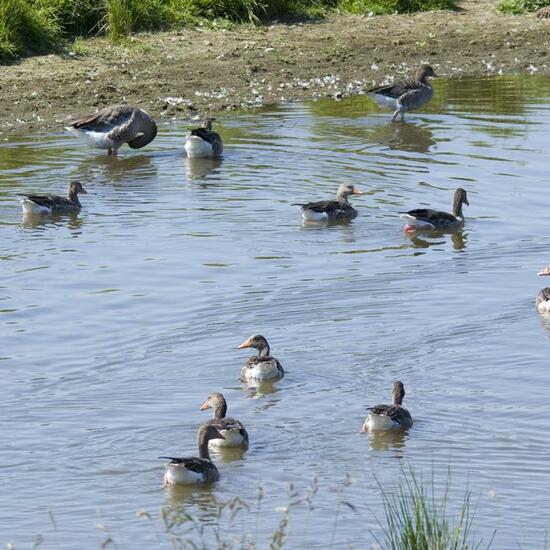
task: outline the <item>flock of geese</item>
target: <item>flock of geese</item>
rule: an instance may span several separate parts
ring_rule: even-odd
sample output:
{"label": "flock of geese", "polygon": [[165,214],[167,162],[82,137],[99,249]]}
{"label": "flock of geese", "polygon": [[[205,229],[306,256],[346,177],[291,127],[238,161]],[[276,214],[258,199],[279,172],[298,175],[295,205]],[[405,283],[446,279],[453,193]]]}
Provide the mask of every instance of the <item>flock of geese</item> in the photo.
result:
{"label": "flock of geese", "polygon": [[[215,392],[209,395],[200,410],[213,409],[213,418],[200,426],[197,433],[198,457],[158,457],[167,460],[164,485],[218,481],[220,472],[210,458],[209,447],[233,447],[246,449],[250,443],[248,433],[240,421],[226,416],[227,404],[223,394]],[[117,155],[118,150],[125,142],[131,148],[139,149],[151,142],[157,136],[157,127],[154,120],[142,109],[126,105],[115,105],[103,109],[91,115],[74,120],[67,129],[95,148],[106,149],[109,155]],[[433,90],[427,78],[437,76],[429,65],[420,67],[413,78],[373,88],[367,92],[379,105],[393,109],[392,122],[404,119],[405,112],[419,108],[432,98]],[[406,222],[404,232],[425,231],[455,232],[464,226],[463,205],[469,205],[466,191],[459,187],[453,194],[452,213],[432,209],[420,208],[401,213]],[[300,204],[304,223],[330,223],[347,222],[357,218],[358,212],[349,202],[350,196],[365,194],[351,184],[341,184],[334,199]],[[413,423],[410,413],[402,406],[405,390],[402,381],[395,381],[392,394],[392,404],[381,404],[370,408],[362,428],[365,433],[410,428]],[[241,379],[254,381],[279,380],[286,374],[279,361],[270,354],[270,346],[263,335],[253,335],[237,347],[256,349],[258,354],[248,359],[241,368]],[[23,212],[28,215],[77,214],[82,207],[78,195],[87,193],[80,181],[70,181],[67,197],[52,195],[25,195],[21,200]],[[201,127],[191,130],[184,146],[188,158],[220,157],[223,152],[222,138],[212,128],[213,118],[206,118]],[[540,291],[536,299],[536,307],[541,312],[550,312],[550,286]],[[550,276],[550,266],[546,266],[538,275]]]}

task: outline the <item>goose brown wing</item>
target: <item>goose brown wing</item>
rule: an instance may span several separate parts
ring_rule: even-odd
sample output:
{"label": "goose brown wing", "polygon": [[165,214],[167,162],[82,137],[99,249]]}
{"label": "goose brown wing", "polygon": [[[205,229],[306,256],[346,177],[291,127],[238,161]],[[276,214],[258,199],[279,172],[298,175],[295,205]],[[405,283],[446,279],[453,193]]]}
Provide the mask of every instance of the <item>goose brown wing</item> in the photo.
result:
{"label": "goose brown wing", "polygon": [[389,85],[380,86],[367,90],[371,93],[377,94],[396,99],[411,91],[420,89],[422,85],[421,83],[412,79],[400,81]]}
{"label": "goose brown wing", "polygon": [[184,457],[186,458],[175,457],[161,456],[160,459],[167,459],[170,461],[169,464],[173,464],[182,465],[187,469],[195,472],[201,474],[211,465],[210,461],[197,457]]}
{"label": "goose brown wing", "polygon": [[51,196],[29,195],[25,195],[27,199],[40,206],[43,206],[49,208],[70,207],[74,207],[74,204],[68,199],[64,197],[58,196]]}
{"label": "goose brown wing", "polygon": [[429,209],[417,209],[406,212],[407,214],[419,220],[426,221],[433,224],[439,223],[443,221],[450,222],[455,222],[457,221],[456,217],[451,214],[446,212]]}
{"label": "goose brown wing", "polygon": [[311,210],[316,212],[323,213],[329,213],[339,211],[342,207],[342,203],[333,199],[332,201],[321,201],[313,202],[301,205],[303,209]]}
{"label": "goose brown wing", "polygon": [[401,407],[394,405],[377,405],[369,408],[367,410],[371,412],[372,415],[387,416],[394,420],[399,416],[401,411]]}
{"label": "goose brown wing", "polygon": [[209,130],[201,127],[202,128],[196,128],[191,131],[191,135],[200,137],[202,139],[213,145],[216,143],[222,141],[218,133]]}
{"label": "goose brown wing", "polygon": [[108,131],[119,125],[124,124],[132,115],[134,111],[132,107],[125,105],[107,107],[93,114],[77,119],[72,122],[71,126],[78,129],[97,131],[103,132]]}

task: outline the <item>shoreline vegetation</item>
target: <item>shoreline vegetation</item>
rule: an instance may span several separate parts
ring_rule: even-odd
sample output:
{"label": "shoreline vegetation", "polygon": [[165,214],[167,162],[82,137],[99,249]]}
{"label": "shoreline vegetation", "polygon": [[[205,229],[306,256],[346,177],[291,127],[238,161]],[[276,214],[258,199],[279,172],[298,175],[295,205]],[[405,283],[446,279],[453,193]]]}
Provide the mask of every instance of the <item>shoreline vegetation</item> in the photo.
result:
{"label": "shoreline vegetation", "polygon": [[[421,63],[430,63],[439,75],[452,78],[507,74],[546,74],[550,72],[548,20],[535,18],[534,14],[510,15],[497,9],[500,0],[462,0],[457,2],[458,9],[374,16],[343,14],[336,9],[329,10],[322,18],[260,24],[236,23],[227,19],[201,19],[176,30],[134,33],[117,41],[97,33],[99,24],[108,25],[104,16],[91,26],[73,21],[75,34],[84,29],[92,35],[69,40],[57,53],[19,58],[4,65],[0,74],[0,88],[3,98],[0,108],[0,134],[17,133],[63,127],[71,116],[86,114],[110,104],[125,102],[146,109],[156,120],[189,119],[219,111],[254,108],[286,101],[305,100],[327,97],[339,98],[362,93],[375,84],[389,81],[390,75],[409,77]],[[91,0],[31,0],[79,6],[79,16],[85,17],[85,7]],[[0,23],[13,1],[21,7],[30,0],[0,0]],[[360,0],[327,0],[331,4],[373,5]],[[239,0],[238,5],[261,5],[260,0]],[[39,32],[31,24],[25,32]],[[118,34],[124,34],[124,25],[120,22]],[[5,36],[5,28],[0,24],[0,37]],[[209,5],[210,0],[201,0],[202,5]],[[280,4],[295,0],[276,0]],[[127,0],[112,0],[113,5]],[[144,0],[143,9],[151,4]]]}
{"label": "shoreline vegetation", "polygon": [[138,31],[177,30],[199,24],[208,25],[238,23],[265,24],[277,20],[289,21],[297,19],[309,19],[323,17],[332,12],[337,12],[357,15],[403,13],[439,9],[456,9],[455,0],[0,0],[0,60],[10,60],[22,55],[41,54],[63,49],[67,41],[95,35],[105,35],[116,43]]}

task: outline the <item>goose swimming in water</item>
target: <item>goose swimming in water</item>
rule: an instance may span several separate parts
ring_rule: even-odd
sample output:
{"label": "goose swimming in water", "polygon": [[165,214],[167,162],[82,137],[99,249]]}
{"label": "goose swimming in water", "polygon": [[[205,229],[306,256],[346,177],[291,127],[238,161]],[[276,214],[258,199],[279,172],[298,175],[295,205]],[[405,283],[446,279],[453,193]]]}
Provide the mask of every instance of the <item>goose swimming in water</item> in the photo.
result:
{"label": "goose swimming in water", "polygon": [[144,110],[126,105],[113,105],[105,108],[91,115],[85,116],[75,120],[66,129],[78,137],[84,138],[89,145],[101,149],[107,149],[109,155],[116,155],[119,148],[126,142],[132,149],[139,149],[151,142],[157,135],[157,127],[154,121]]}
{"label": "goose swimming in water", "polygon": [[366,94],[373,98],[379,106],[394,110],[392,122],[396,121],[399,116],[402,121],[406,111],[414,110],[419,108],[428,102],[433,97],[433,90],[427,78],[437,76],[433,70],[429,65],[424,65],[417,70],[414,78],[400,81],[387,85],[378,86],[369,90]]}
{"label": "goose swimming in water", "polygon": [[81,204],[78,198],[78,194],[87,194],[86,190],[82,186],[81,182],[75,180],[70,182],[68,189],[68,197],[52,195],[25,195],[20,201],[24,214],[38,214],[42,215],[53,214],[74,214],[79,212],[81,208]]}
{"label": "goose swimming in water", "polygon": [[215,426],[204,424],[199,428],[197,435],[197,440],[199,451],[199,457],[187,457],[183,458],[163,456],[159,457],[161,459],[168,459],[169,461],[166,465],[166,471],[164,477],[164,487],[173,484],[190,484],[204,482],[211,482],[218,481],[220,476],[217,468],[210,458],[209,454],[208,445],[209,441],[218,438],[224,439]]}
{"label": "goose swimming in water", "polygon": [[215,427],[223,437],[223,439],[218,438],[209,440],[210,446],[225,447],[248,447],[249,441],[248,433],[241,422],[233,418],[226,416],[227,410],[227,403],[222,393],[214,392],[209,395],[207,399],[200,408],[202,410],[213,408],[213,418],[204,423]]}
{"label": "goose swimming in water", "polygon": [[[543,313],[550,312],[550,287],[545,287],[539,291],[538,295],[537,295],[535,304],[539,312]],[[550,265],[541,270],[538,274],[540,276],[550,276]]]}
{"label": "goose swimming in water", "polygon": [[401,217],[407,221],[404,232],[411,233],[418,229],[425,230],[455,231],[461,228],[464,224],[464,218],[462,208],[463,204],[469,205],[466,190],[459,188],[454,191],[452,207],[453,214],[442,211],[438,211],[431,209],[416,209],[403,213]]}
{"label": "goose swimming in water", "polygon": [[402,382],[398,380],[394,383],[392,395],[393,404],[389,405],[383,404],[368,408],[369,413],[365,420],[361,432],[368,432],[385,431],[393,429],[405,429],[409,428],[413,425],[413,421],[409,411],[402,406],[403,399],[405,395],[404,387]]}
{"label": "goose swimming in water", "polygon": [[341,184],[337,190],[336,200],[321,201],[302,204],[294,204],[301,207],[303,220],[306,222],[326,222],[349,221],[357,217],[358,213],[356,209],[352,207],[347,198],[352,195],[362,195],[364,192],[356,188],[351,184]]}
{"label": "goose swimming in water", "polygon": [[246,361],[241,370],[241,379],[248,379],[267,380],[281,378],[284,376],[284,369],[276,358],[270,356],[270,348],[268,343],[264,336],[260,335],[254,335],[238,346],[239,349],[250,348],[258,349],[258,355],[251,357]]}
{"label": "goose swimming in water", "polygon": [[222,155],[223,151],[223,144],[220,135],[212,130],[212,122],[215,118],[205,118],[201,127],[193,129],[187,139],[184,147],[188,157],[191,158],[218,157]]}

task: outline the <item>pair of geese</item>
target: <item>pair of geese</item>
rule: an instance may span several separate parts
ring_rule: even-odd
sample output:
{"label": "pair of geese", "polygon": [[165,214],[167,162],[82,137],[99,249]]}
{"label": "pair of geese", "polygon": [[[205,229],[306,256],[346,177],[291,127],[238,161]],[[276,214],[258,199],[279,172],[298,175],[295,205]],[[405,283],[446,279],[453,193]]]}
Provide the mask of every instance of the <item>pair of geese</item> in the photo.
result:
{"label": "pair of geese", "polygon": [[[214,391],[200,407],[201,410],[213,409],[213,418],[200,426],[197,433],[198,456],[186,457],[162,456],[158,458],[169,460],[165,466],[164,487],[176,484],[189,484],[218,481],[220,477],[219,470],[210,458],[210,448],[229,447],[246,449],[249,445],[249,436],[243,424],[238,420],[227,416],[227,403],[223,394]],[[369,413],[363,424],[362,432],[379,432],[397,429],[409,429],[413,423],[410,413],[402,405],[405,394],[403,383],[397,380],[393,386],[392,405],[382,404],[368,408]],[[284,377],[284,370],[278,360],[270,355],[270,347],[265,337],[261,335],[253,335],[237,348],[256,348],[259,355],[248,358],[241,370],[241,379],[250,380],[274,380]]]}

